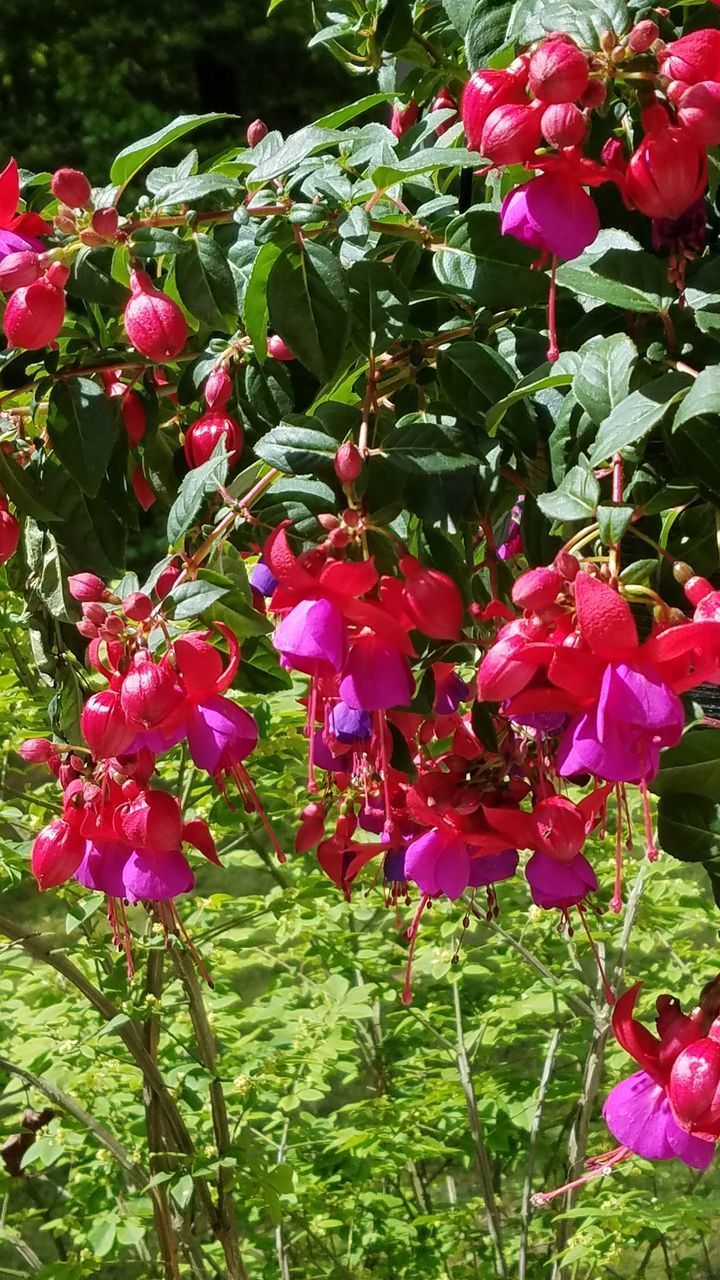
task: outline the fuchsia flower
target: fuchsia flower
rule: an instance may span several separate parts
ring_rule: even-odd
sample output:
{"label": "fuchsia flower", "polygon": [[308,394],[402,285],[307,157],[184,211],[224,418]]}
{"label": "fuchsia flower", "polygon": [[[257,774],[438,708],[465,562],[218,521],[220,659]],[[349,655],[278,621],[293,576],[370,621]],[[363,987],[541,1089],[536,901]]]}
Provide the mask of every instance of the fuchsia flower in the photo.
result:
{"label": "fuchsia flower", "polygon": [[0,261],[10,254],[30,249],[39,252],[45,247],[39,237],[49,234],[53,228],[35,212],[17,213],[20,194],[19,174],[16,161],[12,157],[0,174]]}
{"label": "fuchsia flower", "polygon": [[546,254],[563,259],[572,259],[593,243],[600,229],[599,215],[595,203],[579,183],[570,178],[545,172],[511,191],[505,198],[501,212],[501,231]]}

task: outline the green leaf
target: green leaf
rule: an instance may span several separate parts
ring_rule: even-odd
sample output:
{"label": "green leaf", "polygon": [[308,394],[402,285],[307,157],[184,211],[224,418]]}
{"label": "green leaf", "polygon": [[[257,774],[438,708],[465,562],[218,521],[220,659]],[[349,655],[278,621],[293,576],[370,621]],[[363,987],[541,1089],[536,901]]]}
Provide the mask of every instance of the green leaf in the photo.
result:
{"label": "green leaf", "polygon": [[243,317],[246,330],[252,342],[256,357],[262,362],[266,359],[267,332],[269,315],[267,298],[268,282],[271,270],[282,252],[279,246],[272,242],[268,242],[261,247],[253,265],[244,294]]}
{"label": "green leaf", "polygon": [[167,228],[160,228],[146,227],[135,230],[132,235],[131,246],[133,255],[141,259],[156,258],[163,256],[174,256],[181,253],[187,252],[191,245],[190,240],[182,239],[178,233]]}
{"label": "green leaf", "polygon": [[720,858],[720,803],[702,796],[679,792],[669,794],[661,798],[658,808],[658,838],[661,848],[679,860],[686,862],[703,862]]}
{"label": "green leaf", "polygon": [[263,186],[277,178],[285,175],[314,153],[324,150],[337,143],[345,140],[345,136],[336,129],[323,127],[317,124],[310,124],[293,134],[268,158],[258,164],[248,176],[247,182],[250,187]]}
{"label": "green leaf", "polygon": [[299,253],[295,248],[284,251],[273,264],[269,275],[267,297],[271,325],[289,345],[300,360],[320,382],[328,382],[336,371],[345,349],[349,325],[349,302],[344,273],[336,258],[328,248],[306,241]]}
{"label": "green leaf", "polygon": [[[468,6],[463,6],[463,0],[443,0],[443,5],[456,28],[465,39],[465,49],[468,66],[472,70],[487,62],[492,55],[507,43],[507,29],[512,9],[511,0],[485,0],[481,3]],[[458,19],[462,27],[465,17],[463,8],[470,7],[472,16],[470,22],[465,22],[464,29],[458,28]],[[454,18],[452,10],[457,13]]]}
{"label": "green leaf", "polygon": [[392,101],[395,95],[389,92],[378,92],[367,95],[353,103],[333,111],[314,122],[316,128],[336,130],[363,113],[383,104]]}
{"label": "green leaf", "polygon": [[68,293],[87,302],[93,302],[117,311],[122,309],[129,296],[128,290],[112,277],[112,250],[83,248],[75,259],[67,286]]}
{"label": "green leaf", "polygon": [[216,492],[219,486],[225,483],[227,477],[228,463],[227,455],[219,443],[215,454],[205,463],[189,472],[184,478],[176,500],[171,509],[168,517],[167,532],[168,543],[174,546],[195,521],[207,494]]}
{"label": "green leaf", "polygon": [[630,378],[637,356],[637,349],[631,339],[623,334],[614,334],[608,337],[599,338],[586,345],[582,352],[582,362],[573,382],[573,391],[578,401],[596,424],[601,424],[628,395]]}
{"label": "green leaf", "polygon": [[662,797],[679,793],[690,793],[715,801],[720,797],[720,730],[704,728],[694,728],[685,733],[678,746],[662,752],[660,769],[651,785],[651,790]]}
{"label": "green leaf", "polygon": [[413,18],[410,0],[386,0],[384,7],[379,15],[375,30],[375,38],[379,47],[388,53],[397,53],[407,44],[411,37],[413,29]]}
{"label": "green leaf", "polygon": [[381,443],[382,451],[386,458],[404,471],[413,474],[422,473],[437,474],[457,471],[470,467],[478,469],[478,459],[467,452],[464,434],[459,428],[441,423],[427,420],[409,421],[405,420],[404,424],[391,431]]}
{"label": "green leaf", "polygon": [[546,364],[540,369],[529,374],[515,386],[514,390],[491,406],[486,415],[485,424],[488,433],[493,436],[508,410],[515,404],[532,397],[541,391],[570,385],[573,381],[573,373],[555,365]]}
{"label": "green leaf", "polygon": [[476,5],[476,0],[442,0],[442,5],[449,21],[460,36],[464,38],[470,24]]}
{"label": "green leaf", "polygon": [[41,500],[40,493],[42,480],[37,467],[32,464],[22,469],[12,458],[7,456],[0,449],[0,486],[11,498],[22,514],[31,516],[35,519],[47,523],[58,521],[63,517],[54,512]]}
{"label": "green leaf", "polygon": [[337,440],[312,424],[318,420],[306,417],[297,424],[285,422],[270,431],[256,443],[255,452],[262,460],[288,474],[313,474],[320,465],[324,469],[333,459],[338,447]]}
{"label": "green leaf", "polygon": [[458,340],[439,350],[437,360],[437,368],[440,387],[454,409],[462,416],[476,423],[486,408],[509,394],[515,387],[515,376],[510,365],[493,349],[478,342]]}
{"label": "green leaf", "polygon": [[633,506],[622,504],[604,504],[597,507],[597,518],[599,526],[599,532],[601,540],[605,546],[610,547],[619,542],[629,528],[635,510]]}
{"label": "green leaf", "polygon": [[702,370],[692,383],[687,395],[678,409],[672,430],[677,430],[693,419],[700,418],[708,419],[707,425],[710,430],[715,430],[717,425],[716,420],[720,412],[720,366],[716,365]]}
{"label": "green leaf", "polygon": [[433,267],[439,280],[451,288],[470,295],[478,304],[493,310],[525,306],[548,301],[548,280],[543,274],[530,269],[537,255],[534,251],[513,238],[501,234],[498,213],[493,210],[476,207],[449,223],[446,234],[447,247],[433,255]]}
{"label": "green leaf", "polygon": [[372,170],[371,177],[376,188],[383,190],[395,184],[426,173],[434,173],[446,168],[458,168],[477,167],[483,162],[479,153],[460,148],[452,148],[439,145],[432,147],[423,147],[404,159],[389,164],[385,163]]}
{"label": "green leaf", "polygon": [[112,163],[110,177],[112,182],[125,186],[137,172],[167,146],[204,124],[219,120],[236,118],[232,114],[211,112],[197,115],[180,116],[156,132],[131,144],[120,152]]}
{"label": "green leaf", "polygon": [[101,387],[89,379],[83,377],[55,383],[50,394],[48,416],[48,429],[55,453],[86,494],[93,497],[97,494],[111,458],[117,435],[117,423],[114,409]]}
{"label": "green leaf", "polygon": [[560,31],[576,37],[583,46],[598,47],[600,37],[605,31],[624,32],[629,24],[628,8],[624,0],[518,0],[514,5],[508,28],[508,39],[514,39],[524,45],[539,39],[549,32]]}
{"label": "green leaf", "polygon": [[237,297],[232,273],[225,254],[213,237],[202,233],[195,233],[189,245],[189,251],[179,256],[175,269],[175,279],[181,299],[190,312],[213,328],[227,330],[234,326],[226,321],[226,317],[234,317],[237,306]]}
{"label": "green leaf", "polygon": [[596,464],[608,459],[614,454],[640,442],[657,426],[662,422],[671,407],[687,393],[687,380],[674,371],[669,371],[651,382],[647,383],[618,404],[600,428],[591,456],[591,463]]}
{"label": "green leaf", "polygon": [[666,311],[675,299],[675,293],[668,284],[666,265],[661,259],[644,252],[633,238],[624,231],[612,229],[601,231],[591,247],[578,257],[560,267],[557,273],[558,284],[586,297],[603,301],[624,310],[649,313]]}
{"label": "green leaf", "polygon": [[231,587],[199,579],[194,581],[182,583],[172,590],[171,598],[175,606],[174,615],[176,620],[180,620],[196,618],[227,594]]}
{"label": "green leaf", "polygon": [[355,263],[347,273],[353,314],[353,331],[355,340],[362,351],[384,351],[391,342],[400,339],[406,326],[409,303],[408,290],[390,265],[369,259],[362,259]]}
{"label": "green leaf", "polygon": [[115,1217],[100,1217],[94,1219],[87,1232],[87,1243],[96,1257],[104,1257],[109,1254],[115,1244],[118,1222]]}
{"label": "green leaf", "polygon": [[569,470],[558,489],[552,493],[538,495],[537,502],[543,514],[554,520],[561,521],[585,520],[594,516],[600,495],[600,486],[591,469],[577,465]]}

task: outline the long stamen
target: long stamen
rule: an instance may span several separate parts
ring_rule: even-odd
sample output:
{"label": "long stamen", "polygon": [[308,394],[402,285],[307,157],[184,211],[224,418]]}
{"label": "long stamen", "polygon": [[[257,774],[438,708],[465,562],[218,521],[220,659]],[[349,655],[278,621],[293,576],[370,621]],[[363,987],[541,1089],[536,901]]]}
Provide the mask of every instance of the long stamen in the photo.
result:
{"label": "long stamen", "polygon": [[280,863],[286,862],[286,856],[271,825],[258,795],[247,771],[241,762],[233,766],[232,775],[244,797],[248,797],[251,807],[257,814],[272,844]]}
{"label": "long stamen", "polygon": [[588,1172],[563,1186],[547,1192],[536,1192],[531,1197],[531,1201],[534,1207],[543,1207],[559,1196],[575,1190],[598,1178],[610,1175],[617,1165],[633,1154],[626,1146],[620,1146],[604,1156],[600,1156],[588,1161]]}
{"label": "long stamen", "polygon": [[560,353],[558,342],[556,322],[556,275],[558,262],[557,255],[552,258],[548,304],[548,325],[549,341],[546,355],[548,362],[555,363],[559,358]]}
{"label": "long stamen", "polygon": [[622,882],[623,860],[623,820],[622,801],[619,784],[616,788],[617,810],[617,819],[615,861],[615,882],[613,896],[610,902],[610,910],[618,915],[622,909]]}
{"label": "long stamen", "polygon": [[646,847],[646,854],[649,861],[653,862],[657,861],[659,854],[654,838],[653,829],[652,816],[646,778],[642,777],[640,781],[639,788],[641,793],[643,809]]}
{"label": "long stamen", "polygon": [[616,1002],[616,997],[609,984],[599,952],[598,948],[590,932],[586,917],[585,911],[582,905],[578,904],[578,912],[596,963],[608,1006],[613,1006]]}
{"label": "long stamen", "polygon": [[411,971],[421,918],[424,911],[430,899],[429,895],[423,895],[421,899],[413,919],[406,932],[406,937],[410,943],[406,966],[405,980],[401,998],[404,1005],[412,1004],[412,992],[410,983]]}

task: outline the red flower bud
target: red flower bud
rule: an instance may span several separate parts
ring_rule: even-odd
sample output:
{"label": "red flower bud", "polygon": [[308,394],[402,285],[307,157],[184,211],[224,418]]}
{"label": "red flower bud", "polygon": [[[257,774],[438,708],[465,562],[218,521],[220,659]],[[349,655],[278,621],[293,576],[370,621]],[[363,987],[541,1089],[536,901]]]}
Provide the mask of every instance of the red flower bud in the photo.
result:
{"label": "red flower bud", "polygon": [[123,389],[123,393],[120,408],[121,414],[126,431],[130,448],[136,447],[144,437],[146,429],[146,415],[144,402],[137,392],[130,389]]}
{"label": "red flower bud", "polygon": [[266,125],[262,120],[258,118],[249,125],[246,132],[247,146],[253,149],[267,135],[268,129]]}
{"label": "red flower bud", "polygon": [[163,600],[171,591],[181,572],[180,566],[176,564],[169,564],[159,575],[154,588],[155,593],[159,600]]}
{"label": "red flower bud", "polygon": [[418,103],[412,97],[406,107],[398,102],[394,103],[390,123],[390,128],[395,137],[399,138],[417,122],[419,115]]}
{"label": "red flower bud", "polygon": [[524,609],[541,611],[553,605],[563,585],[563,580],[560,574],[554,569],[547,566],[525,571],[515,582],[512,589],[512,598],[514,603]]}
{"label": "red flower bud", "polygon": [[61,329],[65,314],[65,295],[61,288],[57,288],[46,276],[25,287],[18,288],[8,299],[3,322],[3,329],[10,345],[27,350],[37,350],[54,341]]}
{"label": "red flower bud", "polygon": [[668,1089],[668,1097],[675,1117],[682,1128],[688,1131],[714,1129],[720,1120],[720,1043],[709,1037],[702,1037],[692,1043],[680,1053],[673,1063]]}
{"label": "red flower bud", "polygon": [[18,749],[20,756],[26,761],[32,763],[48,763],[57,753],[57,749],[53,743],[46,739],[42,738],[32,738],[24,741]]}
{"label": "red flower bud", "polygon": [[187,339],[187,326],[181,310],[173,300],[153,286],[151,278],[143,269],[132,269],[130,276],[132,295],[125,308],[124,321],[126,333],[130,342],[140,354],[157,361],[172,360],[182,351]]}
{"label": "red flower bud", "polygon": [[13,556],[17,549],[20,537],[20,525],[17,519],[8,511],[6,503],[2,502],[0,506],[0,565],[6,563]]}
{"label": "red flower bud", "polygon": [[0,263],[0,290],[5,292],[29,285],[38,280],[42,273],[42,267],[39,254],[31,250],[24,250],[6,255]]}
{"label": "red flower bud", "polygon": [[151,615],[153,606],[150,597],[143,592],[137,591],[129,594],[124,598],[122,603],[124,612],[127,618],[133,621],[140,622],[147,620]]}
{"label": "red flower bud", "polygon": [[61,168],[54,173],[50,184],[53,195],[60,201],[71,209],[80,208],[86,208],[91,203],[91,186],[85,174],[80,171],[70,168]]}
{"label": "red flower bud", "polygon": [[233,382],[225,367],[218,367],[211,372],[205,384],[204,393],[205,404],[209,409],[222,408],[226,405],[233,392]]}
{"label": "red flower bud", "polygon": [[155,728],[176,708],[182,699],[182,693],[171,670],[164,664],[155,663],[146,650],[140,650],[135,654],[132,668],[124,678],[120,693],[120,703],[123,713],[130,724],[145,729]]}
{"label": "red flower bud", "polygon": [[598,108],[605,102],[607,95],[607,88],[604,82],[598,79],[591,79],[585,91],[580,98],[580,102],[582,107],[590,110]]}
{"label": "red flower bud", "polygon": [[694,605],[697,605],[715,590],[712,585],[706,578],[699,576],[691,576],[684,584],[684,592],[689,602]]}
{"label": "red flower bud", "polygon": [[357,480],[362,470],[363,460],[359,450],[353,442],[346,442],[340,445],[335,455],[333,466],[337,477],[343,486],[349,486]]}
{"label": "red flower bud", "polygon": [[103,601],[109,599],[110,593],[104,582],[97,575],[90,573],[83,573],[75,575],[71,575],[68,579],[68,588],[72,597],[79,602]]}
{"label": "red flower bud", "polygon": [[424,567],[413,556],[403,556],[398,564],[405,578],[402,597],[404,609],[412,624],[429,637],[439,639],[457,639],[461,630],[464,608],[462,598],[455,583],[448,575],[441,571]]}
{"label": "red flower bud", "polygon": [[156,501],[156,496],[148,483],[141,466],[136,466],[131,474],[131,486],[137,501],[144,511],[148,510],[153,506]]}
{"label": "red flower bud", "polygon": [[239,423],[221,410],[210,410],[189,427],[185,437],[185,454],[190,468],[198,467],[210,459],[219,442],[224,439],[225,447],[229,455],[230,466],[237,462],[243,450],[243,430]]}
{"label": "red flower bud", "polygon": [[656,23],[650,19],[645,19],[637,23],[632,29],[628,38],[628,46],[635,53],[642,53],[649,50],[659,36],[659,29]]}
{"label": "red flower bud", "polygon": [[91,640],[98,638],[99,632],[97,625],[88,619],[82,618],[76,625],[76,630],[84,639]]}
{"label": "red flower bud", "polygon": [[669,102],[678,107],[689,87],[686,82],[674,80],[667,85],[666,92],[666,96]]}
{"label": "red flower bud", "polygon": [[31,868],[41,891],[60,884],[67,880],[78,868],[85,852],[85,840],[63,819],[56,819],[43,829],[35,839],[31,857]]}
{"label": "red flower bud", "polygon": [[543,113],[541,124],[543,136],[550,146],[560,149],[567,147],[580,145],[584,141],[587,130],[587,123],[585,117],[574,103],[559,103],[548,106]]}
{"label": "red flower bud", "polygon": [[542,141],[541,124],[542,103],[537,102],[529,105],[509,104],[495,108],[488,117],[483,130],[480,150],[485,157],[497,165],[508,165],[528,161]]}
{"label": "red flower bud", "polygon": [[285,362],[294,361],[296,357],[294,352],[279,334],[268,335],[266,348],[268,356],[277,360]]}
{"label": "red flower bud", "polygon": [[626,173],[626,193],[634,205],[649,217],[677,219],[702,195],[707,184],[707,156],[705,150],[682,128],[669,126],[647,134],[630,159]]}
{"label": "red flower bud", "polygon": [[115,207],[110,206],[106,208],[100,209],[95,211],[92,216],[92,228],[98,235],[105,239],[114,239],[117,233],[119,222],[119,214]]}
{"label": "red flower bud", "polygon": [[122,754],[130,745],[136,734],[136,729],[128,725],[126,717],[121,707],[119,694],[114,690],[108,689],[91,695],[85,704],[81,716],[81,727],[84,738],[94,756],[99,759],[105,759]]}
{"label": "red flower bud", "polygon": [[609,138],[603,146],[601,153],[602,162],[609,168],[624,175],[627,169],[627,160],[622,142],[616,138]]}
{"label": "red flower bud", "polygon": [[92,623],[96,626],[102,626],[108,617],[107,613],[100,603],[96,602],[84,602],[81,607],[83,617]]}
{"label": "red flower bud", "polygon": [[480,152],[483,129],[490,114],[498,107],[511,103],[520,103],[526,101],[525,86],[526,74],[525,70],[514,73],[509,70],[476,70],[465,85],[461,101],[461,112],[468,148]]}
{"label": "red flower bud", "polygon": [[536,98],[548,103],[566,103],[576,101],[586,91],[589,81],[588,57],[569,38],[554,36],[545,41],[531,56],[529,67],[529,86]]}
{"label": "red flower bud", "polygon": [[311,803],[302,810],[301,821],[295,837],[295,852],[299,854],[306,852],[315,847],[324,836],[325,824],[325,809],[323,805],[316,803]]}
{"label": "red flower bud", "polygon": [[668,45],[660,55],[662,70],[671,80],[681,80],[688,84],[720,79],[720,29],[701,29],[682,37]]}
{"label": "red flower bud", "polygon": [[705,146],[713,146],[720,143],[720,83],[713,81],[706,81],[690,86],[682,97],[678,112],[678,122],[692,136],[695,141]]}
{"label": "red flower bud", "polygon": [[458,114],[457,103],[447,87],[443,87],[438,94],[432,103],[430,109],[431,112],[441,110],[450,110],[454,112],[454,115],[449,117],[435,128],[435,132],[438,137],[442,136],[455,122]]}

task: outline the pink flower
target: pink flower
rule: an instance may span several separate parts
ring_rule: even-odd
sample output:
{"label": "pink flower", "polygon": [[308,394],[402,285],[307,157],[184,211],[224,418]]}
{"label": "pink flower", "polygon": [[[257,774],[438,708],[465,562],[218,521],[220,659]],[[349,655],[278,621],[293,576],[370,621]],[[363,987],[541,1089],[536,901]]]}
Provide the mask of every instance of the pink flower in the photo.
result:
{"label": "pink flower", "polygon": [[353,643],[339,688],[342,699],[351,708],[364,711],[378,710],[406,706],[411,702],[414,691],[414,682],[407,658],[389,645],[385,644],[372,633],[361,637]]}
{"label": "pink flower", "polygon": [[596,205],[580,184],[571,178],[552,173],[544,173],[510,192],[503,202],[501,213],[501,231],[545,253],[563,259],[575,258],[594,241],[600,229],[600,221]]}
{"label": "pink flower", "polygon": [[281,654],[291,668],[312,675],[326,675],[341,671],[347,651],[347,630],[340,609],[331,601],[325,598],[302,600],[289,611],[279,624],[273,636],[273,645]]}
{"label": "pink flower", "polygon": [[407,847],[404,868],[405,878],[415,882],[423,893],[429,896],[444,895],[452,899],[459,898],[469,884],[471,864],[468,848],[464,841],[443,830],[432,829],[411,842]]}
{"label": "pink flower", "polygon": [[564,911],[580,903],[590,893],[598,890],[598,883],[594,870],[584,855],[579,853],[569,862],[561,863],[538,849],[530,859],[524,869],[534,903],[544,909],[557,908]]}

